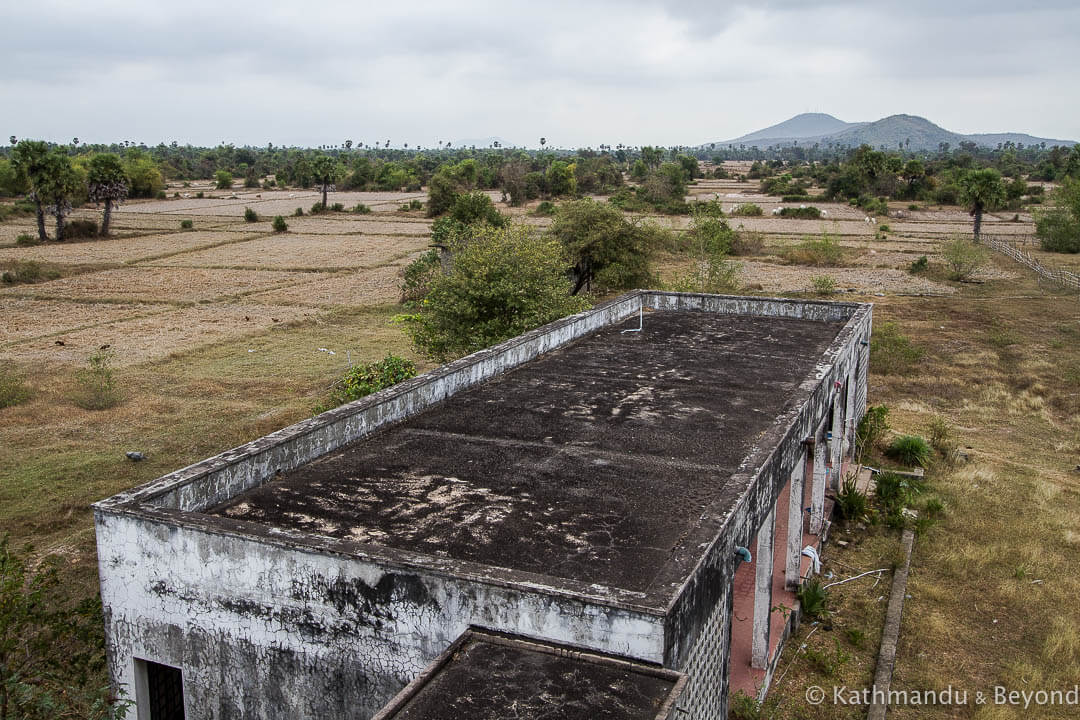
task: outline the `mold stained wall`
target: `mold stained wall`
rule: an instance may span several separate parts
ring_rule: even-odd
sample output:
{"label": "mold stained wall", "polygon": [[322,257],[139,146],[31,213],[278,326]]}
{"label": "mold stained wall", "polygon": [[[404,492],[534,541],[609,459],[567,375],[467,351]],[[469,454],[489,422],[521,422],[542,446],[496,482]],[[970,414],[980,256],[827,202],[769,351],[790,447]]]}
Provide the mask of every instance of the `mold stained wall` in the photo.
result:
{"label": "mold stained wall", "polygon": [[532,591],[414,569],[386,566],[350,557],[267,543],[258,540],[127,516],[99,516],[100,559],[110,665],[116,683],[133,694],[135,658],[182,668],[189,718],[370,717],[471,625],[585,647],[659,663],[663,654],[663,623],[659,617],[546,592],[540,587]]}
{"label": "mold stained wall", "polygon": [[667,614],[665,666],[688,673],[688,685],[678,704],[686,718],[726,717],[733,598],[732,589],[736,566],[735,547],[749,547],[795,469],[806,461],[803,440],[812,437],[847,384],[854,423],[865,413],[870,334],[872,327],[872,311],[868,305],[841,316],[842,307],[764,302],[747,303],[741,299],[675,296],[665,303],[668,309],[693,309],[826,320],[848,320],[811,376],[801,386],[802,402],[788,409],[755,445],[737,473],[745,475],[746,491],[725,517],[704,518],[718,527],[714,541]]}

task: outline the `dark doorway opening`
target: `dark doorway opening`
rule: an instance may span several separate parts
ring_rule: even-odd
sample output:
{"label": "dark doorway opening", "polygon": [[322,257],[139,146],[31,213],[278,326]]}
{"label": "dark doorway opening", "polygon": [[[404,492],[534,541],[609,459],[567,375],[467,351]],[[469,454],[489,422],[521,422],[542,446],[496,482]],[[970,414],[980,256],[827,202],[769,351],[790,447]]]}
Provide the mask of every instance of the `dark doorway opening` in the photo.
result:
{"label": "dark doorway opening", "polygon": [[[148,712],[144,715],[151,720],[185,720],[182,671],[177,668],[149,661],[142,661],[146,683],[146,700]],[[140,712],[140,718],[145,716]]]}

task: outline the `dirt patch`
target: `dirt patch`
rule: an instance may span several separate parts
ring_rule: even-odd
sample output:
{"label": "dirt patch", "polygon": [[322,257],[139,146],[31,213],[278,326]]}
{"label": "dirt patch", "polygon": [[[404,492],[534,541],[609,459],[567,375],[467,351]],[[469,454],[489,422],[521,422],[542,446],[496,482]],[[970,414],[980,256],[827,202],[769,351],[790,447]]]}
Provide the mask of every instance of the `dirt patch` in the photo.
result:
{"label": "dirt patch", "polygon": [[124,304],[80,303],[7,297],[0,299],[0,315],[5,319],[0,325],[0,345],[38,337],[46,337],[67,330],[128,319],[139,315],[162,312],[161,306],[152,305]]}
{"label": "dirt patch", "polygon": [[79,275],[39,284],[0,289],[0,296],[13,296],[47,298],[68,298],[94,300],[190,303],[228,298],[308,279],[304,274],[263,270],[226,270],[195,268],[171,268],[144,266],[137,268],[120,268]]}
{"label": "dirt patch", "polygon": [[[253,208],[260,216],[291,215],[297,207],[302,207],[306,213],[314,203],[321,202],[321,193],[311,190],[267,191],[202,191],[209,197],[195,198],[191,188],[181,193],[181,198],[148,202],[124,207],[127,213],[227,217],[242,217],[246,208]],[[404,202],[414,199],[426,201],[426,194],[421,192],[404,193],[378,192],[341,192],[328,195],[328,204],[341,203],[348,208],[361,202],[375,209],[394,210]]]}
{"label": "dirt patch", "polygon": [[345,275],[327,276],[320,274],[310,282],[292,285],[263,293],[258,293],[247,298],[250,302],[318,307],[376,305],[398,302],[401,294],[402,270],[405,264],[393,264]]}
{"label": "dirt patch", "polygon": [[955,288],[911,275],[903,270],[859,267],[843,268],[820,268],[801,266],[789,266],[743,260],[740,281],[743,286],[760,286],[763,290],[773,292],[807,292],[813,290],[812,278],[824,275],[834,278],[838,290],[853,290],[858,293],[871,294],[881,293],[886,294],[942,295],[956,293]]}
{"label": "dirt patch", "polygon": [[[231,338],[238,339],[286,323],[313,317],[319,310],[297,306],[279,306],[242,303],[170,309],[153,315],[109,322],[64,333],[58,338],[65,344],[57,346],[55,337],[27,341],[4,349],[3,354],[12,360],[23,362],[41,362],[66,365],[84,365],[88,357],[106,344],[113,354],[115,366],[126,366],[166,357],[172,353],[185,351]],[[236,353],[247,353],[247,348],[238,343]]]}
{"label": "dirt patch", "polygon": [[428,239],[420,237],[401,237],[305,235],[286,233],[175,256],[154,262],[155,266],[184,267],[233,267],[283,269],[334,269],[371,267],[393,262],[428,246]]}
{"label": "dirt patch", "polygon": [[19,235],[24,234],[28,234],[35,238],[39,235],[33,218],[21,218],[18,220],[0,224],[0,244],[13,244]]}
{"label": "dirt patch", "polygon": [[256,236],[232,233],[192,231],[121,238],[111,238],[76,242],[52,243],[38,246],[6,248],[0,249],[0,261],[11,260],[34,260],[66,265],[111,264],[131,263],[148,258],[210,246],[224,242],[237,241]]}
{"label": "dirt patch", "polygon": [[[399,235],[426,236],[430,233],[431,221],[386,213],[378,213],[365,216],[349,213],[332,213],[314,216],[306,215],[301,217],[289,216],[285,217],[290,233],[305,234],[346,235],[351,234]],[[222,228],[233,231],[241,231],[265,228],[264,232],[268,233],[272,231],[270,219],[253,224],[245,223],[231,223]]]}

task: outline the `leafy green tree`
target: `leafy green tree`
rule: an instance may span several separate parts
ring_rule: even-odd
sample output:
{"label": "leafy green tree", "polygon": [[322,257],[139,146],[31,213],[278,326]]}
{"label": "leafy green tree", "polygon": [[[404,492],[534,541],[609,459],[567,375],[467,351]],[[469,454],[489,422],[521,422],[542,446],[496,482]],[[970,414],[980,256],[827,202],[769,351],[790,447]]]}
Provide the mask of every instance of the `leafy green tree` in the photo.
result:
{"label": "leafy green tree", "polygon": [[113,206],[127,197],[128,191],[127,177],[119,157],[111,153],[95,154],[91,159],[89,165],[88,177],[89,199],[94,202],[104,202],[103,216],[100,233],[103,237],[108,235],[111,216]]}
{"label": "leafy green tree", "polygon": [[974,240],[978,243],[980,236],[983,211],[996,209],[1004,204],[1006,199],[1006,190],[1000,174],[997,170],[990,168],[985,169],[968,171],[959,178],[959,184],[961,195],[961,201],[970,208],[970,213],[974,218]]}
{"label": "leafy green tree", "polygon": [[485,223],[494,227],[504,227],[508,222],[508,218],[500,213],[489,196],[485,192],[476,191],[469,193],[465,193],[457,196],[449,214],[450,218],[464,224]]}
{"label": "leafy green tree", "polygon": [[663,231],[640,220],[629,221],[617,207],[587,199],[562,204],[559,208],[550,232],[563,247],[573,267],[574,281],[571,294],[576,295],[585,289],[615,290],[649,286],[657,281],[650,264],[655,251],[665,240]]}
{"label": "leafy green tree", "polygon": [[433,359],[443,362],[487,347],[569,314],[586,309],[590,303],[584,298],[571,296],[569,282],[565,273],[565,259],[557,242],[549,238],[533,235],[523,226],[504,227],[474,226],[472,236],[455,252],[453,264],[449,271],[432,279],[426,297],[417,313],[403,317],[405,328],[419,349]]}
{"label": "leafy green tree", "polygon": [[546,182],[549,194],[556,197],[576,194],[575,165],[557,159],[550,164],[546,172]]}
{"label": "leafy green tree", "polygon": [[14,196],[25,192],[25,187],[20,179],[15,166],[9,159],[0,157],[0,195]]}
{"label": "leafy green tree", "polygon": [[683,204],[686,193],[686,179],[684,171],[681,165],[671,162],[662,164],[657,170],[651,171],[639,188],[639,195],[643,200],[656,206],[667,206],[673,204]]}
{"label": "leafy green tree", "polygon": [[157,197],[165,188],[163,176],[156,162],[150,154],[140,148],[130,148],[124,153],[123,164],[128,186],[128,194],[133,197],[141,197],[150,198]]}
{"label": "leafy green tree", "polygon": [[324,209],[327,207],[327,194],[331,187],[336,183],[339,173],[339,169],[337,161],[332,157],[325,155],[319,155],[314,158],[311,164],[313,174],[316,182],[321,186],[322,196],[322,205]]}
{"label": "leafy green tree", "polygon": [[1036,213],[1036,233],[1044,250],[1056,252],[1076,253],[1080,252],[1080,179],[1065,178],[1062,184],[1051,196],[1051,207]]}
{"label": "leafy green tree", "polygon": [[663,148],[648,146],[641,147],[641,159],[649,169],[655,169],[659,167],[663,159]]}
{"label": "leafy green tree", "polygon": [[46,159],[50,152],[48,144],[42,141],[21,140],[12,151],[12,162],[20,182],[27,190],[30,199],[35,206],[39,239],[43,242],[48,240],[45,224],[45,197],[42,191],[49,181]]}
{"label": "leafy green tree", "polygon": [[223,169],[219,169],[214,173],[215,187],[220,190],[224,190],[231,189],[233,185],[233,176],[231,172]]}
{"label": "leafy green tree", "polygon": [[675,158],[676,163],[678,163],[682,169],[685,176],[688,180],[692,180],[700,174],[699,165],[697,158],[684,154],[678,154]]}

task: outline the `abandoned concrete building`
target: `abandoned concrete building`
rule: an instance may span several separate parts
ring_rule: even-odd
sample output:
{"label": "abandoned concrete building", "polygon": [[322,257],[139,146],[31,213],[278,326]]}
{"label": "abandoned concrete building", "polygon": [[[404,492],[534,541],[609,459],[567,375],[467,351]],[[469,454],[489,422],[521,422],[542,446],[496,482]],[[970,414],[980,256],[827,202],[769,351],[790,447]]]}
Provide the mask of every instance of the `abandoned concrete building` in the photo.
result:
{"label": "abandoned concrete building", "polygon": [[519,709],[566,702],[564,717],[724,718],[730,692],[766,688],[785,636],[798,614],[772,610],[797,605],[792,592],[811,569],[804,547],[816,547],[826,527],[826,489],[837,485],[864,409],[872,306],[852,303],[635,291],[183,469],[94,505],[109,662],[113,682],[136,701],[137,718],[371,718],[500,717],[499,703]]}

